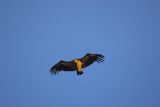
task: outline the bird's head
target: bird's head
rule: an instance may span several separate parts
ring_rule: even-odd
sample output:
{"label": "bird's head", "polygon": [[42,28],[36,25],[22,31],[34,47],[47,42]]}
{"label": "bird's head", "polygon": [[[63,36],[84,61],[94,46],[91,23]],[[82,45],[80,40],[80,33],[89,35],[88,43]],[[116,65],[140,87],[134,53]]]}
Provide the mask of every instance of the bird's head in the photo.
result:
{"label": "bird's head", "polygon": [[77,63],[77,59],[74,59],[74,62]]}

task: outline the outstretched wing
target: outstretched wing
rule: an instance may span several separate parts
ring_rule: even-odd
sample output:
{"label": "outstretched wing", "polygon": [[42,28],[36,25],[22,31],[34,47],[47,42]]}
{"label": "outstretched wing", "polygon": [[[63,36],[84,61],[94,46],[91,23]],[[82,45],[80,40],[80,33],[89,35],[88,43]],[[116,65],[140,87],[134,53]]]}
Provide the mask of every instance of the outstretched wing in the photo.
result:
{"label": "outstretched wing", "polygon": [[76,70],[75,65],[76,64],[72,61],[68,62],[62,60],[60,61],[51,68],[50,71],[52,74],[57,74],[61,71],[72,71]]}
{"label": "outstretched wing", "polygon": [[97,63],[105,61],[104,60],[104,56],[100,54],[93,54],[87,53],[83,58],[79,59],[82,63],[82,67],[84,68],[89,66],[90,65],[95,62],[99,62]]}

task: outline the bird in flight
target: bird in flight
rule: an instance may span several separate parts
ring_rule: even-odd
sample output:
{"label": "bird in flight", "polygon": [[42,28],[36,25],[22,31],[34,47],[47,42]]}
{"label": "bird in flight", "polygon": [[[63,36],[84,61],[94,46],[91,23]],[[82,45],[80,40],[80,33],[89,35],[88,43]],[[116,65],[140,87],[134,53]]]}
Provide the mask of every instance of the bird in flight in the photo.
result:
{"label": "bird in flight", "polygon": [[95,54],[87,53],[84,57],[79,59],[75,59],[71,61],[66,61],[62,60],[60,61],[56,64],[50,69],[51,74],[55,74],[54,75],[59,73],[61,71],[76,71],[77,73],[77,75],[82,75],[83,73],[82,69],[87,67],[95,62],[98,62],[99,63],[104,61],[104,56],[100,54]]}

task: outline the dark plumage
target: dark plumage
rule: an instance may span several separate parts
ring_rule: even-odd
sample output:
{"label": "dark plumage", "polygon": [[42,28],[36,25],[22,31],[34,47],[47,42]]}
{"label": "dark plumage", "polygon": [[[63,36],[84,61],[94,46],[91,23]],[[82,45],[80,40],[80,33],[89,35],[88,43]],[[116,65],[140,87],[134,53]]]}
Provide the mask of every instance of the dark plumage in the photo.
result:
{"label": "dark plumage", "polygon": [[57,74],[61,71],[77,71],[77,75],[79,75],[83,74],[82,68],[85,68],[92,64],[92,63],[97,62],[99,63],[104,61],[104,56],[100,54],[95,54],[87,53],[84,57],[79,59],[75,59],[71,61],[67,62],[67,61],[60,60],[62,61],[60,61],[56,64],[50,69],[51,74]]}

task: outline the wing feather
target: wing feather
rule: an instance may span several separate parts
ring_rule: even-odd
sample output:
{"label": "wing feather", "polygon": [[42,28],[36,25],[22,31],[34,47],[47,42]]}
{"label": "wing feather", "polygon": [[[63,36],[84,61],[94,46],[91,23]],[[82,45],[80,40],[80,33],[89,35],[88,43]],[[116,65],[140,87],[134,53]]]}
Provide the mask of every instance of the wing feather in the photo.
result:
{"label": "wing feather", "polygon": [[69,61],[69,62],[61,60],[62,61],[60,61],[51,68],[50,72],[53,74],[57,74],[61,71],[72,71],[76,70],[75,65],[76,64],[72,61]]}
{"label": "wing feather", "polygon": [[87,67],[95,62],[98,62],[99,63],[104,61],[104,56],[100,54],[93,54],[87,53],[83,58],[79,59],[82,63],[83,65],[82,66],[83,68]]}

